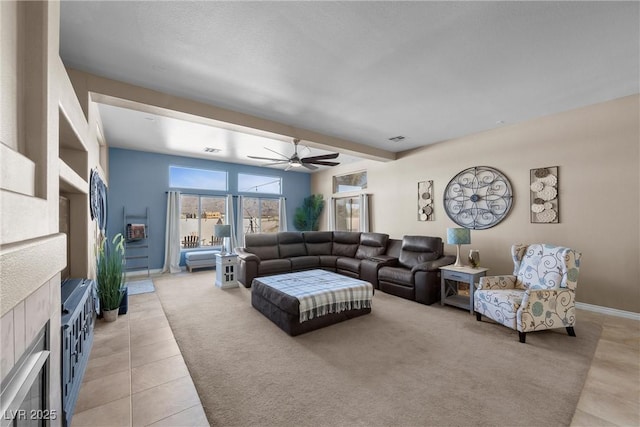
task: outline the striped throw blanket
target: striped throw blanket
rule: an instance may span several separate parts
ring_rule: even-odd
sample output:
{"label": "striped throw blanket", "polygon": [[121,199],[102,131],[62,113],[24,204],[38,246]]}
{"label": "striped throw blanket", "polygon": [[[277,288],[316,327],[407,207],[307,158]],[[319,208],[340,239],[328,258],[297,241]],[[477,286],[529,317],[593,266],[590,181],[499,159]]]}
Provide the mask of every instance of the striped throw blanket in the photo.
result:
{"label": "striped throw blanket", "polygon": [[264,284],[296,298],[299,300],[300,323],[327,314],[340,312],[353,309],[370,308],[373,295],[373,287],[370,283],[323,270],[311,270],[300,272],[261,277],[260,281]]}

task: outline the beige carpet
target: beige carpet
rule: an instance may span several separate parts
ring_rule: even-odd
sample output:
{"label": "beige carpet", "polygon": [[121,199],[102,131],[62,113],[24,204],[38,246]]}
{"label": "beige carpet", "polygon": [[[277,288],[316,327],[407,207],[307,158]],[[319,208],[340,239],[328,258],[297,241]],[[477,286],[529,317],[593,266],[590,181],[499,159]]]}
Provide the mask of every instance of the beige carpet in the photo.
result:
{"label": "beige carpet", "polygon": [[376,291],[371,314],[296,337],[290,337],[250,306],[250,290],[242,287],[228,290],[216,289],[212,271],[154,279],[159,297],[197,389],[211,425],[311,426],[376,425],[495,426],[569,425],[571,421],[601,330],[599,325],[578,319],[577,338],[568,337],[564,329],[528,334],[526,344],[519,344],[516,332],[488,321],[478,322],[467,312],[452,307],[426,306]]}

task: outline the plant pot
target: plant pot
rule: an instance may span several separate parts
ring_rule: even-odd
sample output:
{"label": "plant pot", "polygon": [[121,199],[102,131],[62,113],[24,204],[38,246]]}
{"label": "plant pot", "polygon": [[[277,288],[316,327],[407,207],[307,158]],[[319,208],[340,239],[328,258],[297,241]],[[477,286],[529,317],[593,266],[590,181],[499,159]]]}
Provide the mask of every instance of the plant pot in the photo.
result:
{"label": "plant pot", "polygon": [[103,320],[107,322],[112,322],[116,320],[118,316],[119,308],[115,308],[117,309],[109,310],[102,310]]}

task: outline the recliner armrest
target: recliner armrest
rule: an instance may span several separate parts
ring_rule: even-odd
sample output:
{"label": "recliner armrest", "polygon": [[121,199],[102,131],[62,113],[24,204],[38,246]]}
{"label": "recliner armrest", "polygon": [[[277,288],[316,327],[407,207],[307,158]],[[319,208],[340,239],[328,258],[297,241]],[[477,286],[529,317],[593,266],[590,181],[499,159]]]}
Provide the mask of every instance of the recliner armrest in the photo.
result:
{"label": "recliner armrest", "polygon": [[246,262],[247,261],[255,261],[260,262],[260,258],[255,254],[248,252],[243,248],[241,247],[237,247],[236,249],[235,247],[235,252],[238,256],[238,258]]}
{"label": "recliner armrest", "polygon": [[376,263],[380,266],[396,266],[398,263],[398,258],[396,257],[391,256],[387,255],[378,255],[371,257],[370,257],[366,259]]}
{"label": "recliner armrest", "polygon": [[411,272],[414,273],[418,271],[423,271],[427,272],[434,271],[438,271],[440,267],[452,264],[455,262],[455,257],[450,255],[446,255],[442,257],[435,260],[429,261],[419,264],[418,264],[411,269]]}

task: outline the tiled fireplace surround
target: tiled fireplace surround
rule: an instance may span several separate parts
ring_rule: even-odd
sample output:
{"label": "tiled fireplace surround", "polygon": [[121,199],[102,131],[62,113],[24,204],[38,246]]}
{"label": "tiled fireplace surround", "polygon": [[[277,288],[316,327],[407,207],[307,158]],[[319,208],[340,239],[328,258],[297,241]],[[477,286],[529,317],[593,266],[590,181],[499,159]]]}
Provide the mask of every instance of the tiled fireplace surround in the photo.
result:
{"label": "tiled fireplace surround", "polygon": [[[49,322],[50,340],[48,402],[47,410],[55,411],[56,417],[50,420],[50,426],[61,426],[61,398],[60,373],[61,343],[60,338],[61,316],[61,269],[64,264],[63,258],[52,254],[64,253],[65,238],[58,234],[40,239],[28,241],[8,250],[4,246],[0,259],[0,280],[2,284],[2,315],[0,319],[0,377],[3,381],[7,375],[44,326]],[[38,256],[42,249],[50,254],[45,258]],[[43,281],[42,277],[50,277]]]}
{"label": "tiled fireplace surround", "polygon": [[[1,336],[1,370],[3,379],[23,354],[25,350],[33,341],[40,330],[50,321],[50,337],[49,382],[50,386],[49,395],[49,408],[42,409],[55,410],[56,418],[61,417],[60,382],[52,379],[60,377],[60,336],[55,332],[60,330],[60,274],[58,273],[12,309],[0,318]],[[52,420],[52,425],[56,424]]]}

